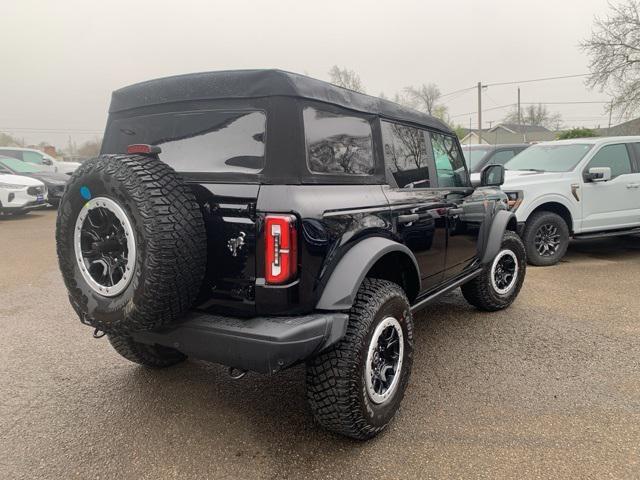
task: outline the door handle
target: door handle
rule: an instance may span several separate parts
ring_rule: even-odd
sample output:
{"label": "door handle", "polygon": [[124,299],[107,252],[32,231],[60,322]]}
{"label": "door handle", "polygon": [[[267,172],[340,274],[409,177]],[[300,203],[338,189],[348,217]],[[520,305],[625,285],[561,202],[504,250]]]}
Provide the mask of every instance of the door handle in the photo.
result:
{"label": "door handle", "polygon": [[630,183],[626,185],[627,190],[628,189],[634,188],[638,188],[640,187],[640,183]]}
{"label": "door handle", "polygon": [[419,216],[418,214],[407,214],[405,215],[399,215],[397,221],[398,219],[398,223],[409,223],[413,222],[418,221],[420,217]]}

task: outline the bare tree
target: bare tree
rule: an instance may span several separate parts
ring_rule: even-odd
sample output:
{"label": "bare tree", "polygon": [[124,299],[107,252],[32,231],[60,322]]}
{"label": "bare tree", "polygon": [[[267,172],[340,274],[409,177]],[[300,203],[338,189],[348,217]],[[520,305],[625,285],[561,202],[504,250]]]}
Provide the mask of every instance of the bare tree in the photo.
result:
{"label": "bare tree", "polygon": [[85,157],[95,157],[99,155],[101,149],[102,139],[97,137],[95,139],[84,142],[77,150],[78,154]]}
{"label": "bare tree", "polygon": [[518,118],[518,112],[517,108],[512,109],[505,117],[503,120],[506,123],[513,123],[534,126],[542,126],[550,129],[554,129],[558,130],[562,124],[562,116],[558,113],[553,113],[543,104],[539,104],[535,105],[527,105],[521,112],[521,119]]}
{"label": "bare tree", "polygon": [[418,109],[419,109],[430,115],[434,115],[438,100],[440,99],[441,93],[438,87],[433,82],[428,84],[423,84],[417,87],[411,86],[405,87],[404,91],[415,103]]}
{"label": "bare tree", "polygon": [[341,68],[335,65],[329,71],[330,82],[335,85],[353,90],[358,92],[365,93],[365,89],[358,74],[354,71],[346,68]]}
{"label": "bare tree", "polygon": [[628,116],[640,107],[640,2],[636,0],[627,0],[618,4],[609,3],[610,15],[604,19],[596,17],[591,37],[581,43],[581,47],[588,55],[590,59],[590,75],[587,80],[587,85],[592,88],[598,88],[602,91],[607,91],[613,98],[612,107],[623,115]]}
{"label": "bare tree", "polygon": [[6,133],[0,132],[0,146],[21,147],[25,146],[24,145],[24,141],[12,136],[12,135]]}

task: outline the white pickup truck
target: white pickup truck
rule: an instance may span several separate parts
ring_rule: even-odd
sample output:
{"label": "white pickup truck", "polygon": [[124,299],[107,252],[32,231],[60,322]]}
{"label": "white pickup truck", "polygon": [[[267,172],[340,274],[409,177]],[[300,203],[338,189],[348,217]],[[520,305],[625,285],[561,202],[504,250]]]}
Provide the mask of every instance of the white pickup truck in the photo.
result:
{"label": "white pickup truck", "polygon": [[510,209],[515,212],[518,222],[518,230],[525,244],[529,262],[534,265],[548,266],[557,263],[565,254],[570,238],[589,238],[640,233],[640,136],[632,137],[609,137],[576,139],[541,143],[528,148],[507,163],[503,189],[509,197]]}

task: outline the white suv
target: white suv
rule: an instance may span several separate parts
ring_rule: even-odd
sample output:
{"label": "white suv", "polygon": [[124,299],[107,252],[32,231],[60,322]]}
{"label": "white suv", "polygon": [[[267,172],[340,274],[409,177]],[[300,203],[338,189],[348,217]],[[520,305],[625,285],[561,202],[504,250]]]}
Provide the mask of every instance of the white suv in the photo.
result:
{"label": "white suv", "polygon": [[640,137],[602,137],[545,142],[529,147],[506,164],[505,182],[502,188],[507,193],[511,210],[515,212],[518,222],[518,229],[526,246],[529,262],[534,265],[554,265],[564,256],[570,238],[587,238],[640,233]]}
{"label": "white suv", "polygon": [[0,155],[15,158],[30,163],[38,165],[43,171],[59,173],[71,175],[81,164],[77,162],[66,162],[60,161],[38,150],[34,149],[15,147],[0,147]]}
{"label": "white suv", "polygon": [[0,213],[23,214],[33,209],[46,206],[47,191],[44,183],[33,178],[10,174],[4,174],[0,173]]}

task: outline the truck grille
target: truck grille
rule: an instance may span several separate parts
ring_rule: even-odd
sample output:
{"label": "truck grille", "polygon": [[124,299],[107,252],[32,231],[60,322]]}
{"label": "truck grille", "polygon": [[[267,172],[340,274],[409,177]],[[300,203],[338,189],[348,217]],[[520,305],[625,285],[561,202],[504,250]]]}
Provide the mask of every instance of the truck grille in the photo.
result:
{"label": "truck grille", "polygon": [[44,188],[39,186],[31,186],[33,187],[28,187],[27,192],[28,194],[33,196],[42,195],[44,194]]}

